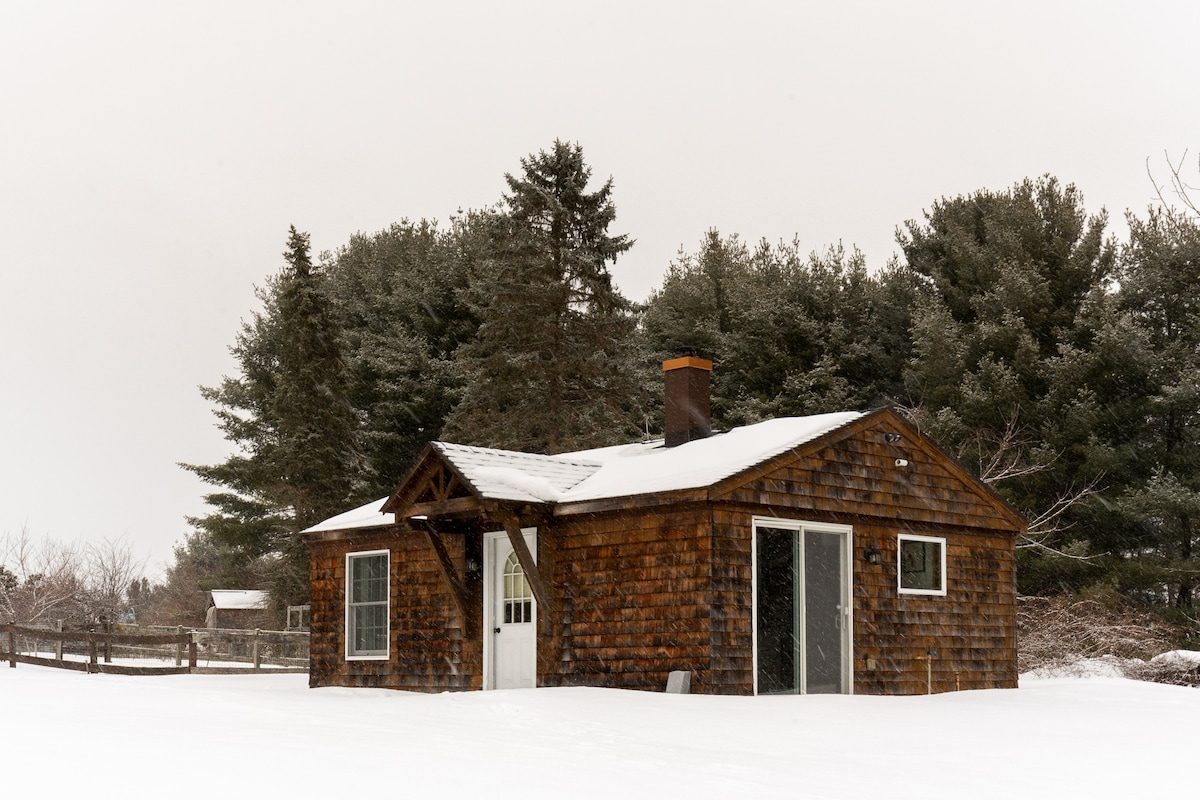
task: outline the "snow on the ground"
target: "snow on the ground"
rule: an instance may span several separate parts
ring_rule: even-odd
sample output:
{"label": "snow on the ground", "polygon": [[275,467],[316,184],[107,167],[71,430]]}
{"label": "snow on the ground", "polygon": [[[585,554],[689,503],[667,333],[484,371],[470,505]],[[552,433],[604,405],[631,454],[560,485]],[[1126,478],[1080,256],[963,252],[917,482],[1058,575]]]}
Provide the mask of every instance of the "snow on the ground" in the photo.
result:
{"label": "snow on the ground", "polygon": [[1150,659],[1150,663],[1163,664],[1185,668],[1200,666],[1200,651],[1188,650],[1175,650],[1157,655]]}
{"label": "snow on the ground", "polygon": [[1130,665],[1144,666],[1146,662],[1139,659],[1123,659],[1109,654],[1097,657],[1065,659],[1059,664],[1040,667],[1022,675],[1022,680],[1031,680],[1057,678],[1094,678],[1098,677],[1117,678],[1127,677],[1126,672]]}
{"label": "snow on the ground", "polygon": [[968,798],[1122,798],[1192,795],[1200,690],[1108,678],[1023,680],[1021,688],[910,697],[834,696],[744,697],[687,696],[586,688],[519,690],[428,695],[381,690],[307,688],[305,675],[131,677],[0,664],[0,750],[5,796],[56,796],[88,789],[126,798],[418,796],[508,798],[843,798]]}

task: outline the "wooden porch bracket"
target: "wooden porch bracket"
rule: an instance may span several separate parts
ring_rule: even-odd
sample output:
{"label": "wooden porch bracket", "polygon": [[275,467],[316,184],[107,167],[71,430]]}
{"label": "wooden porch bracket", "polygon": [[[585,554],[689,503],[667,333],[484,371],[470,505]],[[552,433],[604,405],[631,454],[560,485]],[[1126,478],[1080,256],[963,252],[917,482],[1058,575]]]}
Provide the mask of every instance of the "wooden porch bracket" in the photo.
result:
{"label": "wooden porch bracket", "polygon": [[425,521],[423,525],[427,537],[437,557],[438,566],[449,589],[458,612],[464,636],[468,636],[478,627],[472,623],[475,617],[474,606],[465,582],[459,575],[442,538],[442,534],[436,530],[431,522]]}
{"label": "wooden porch bracket", "polygon": [[554,616],[554,610],[550,596],[542,580],[540,572],[523,536],[518,517],[514,515],[505,515],[503,519],[504,527],[517,558],[529,582],[539,608],[538,617],[545,632],[551,632]]}

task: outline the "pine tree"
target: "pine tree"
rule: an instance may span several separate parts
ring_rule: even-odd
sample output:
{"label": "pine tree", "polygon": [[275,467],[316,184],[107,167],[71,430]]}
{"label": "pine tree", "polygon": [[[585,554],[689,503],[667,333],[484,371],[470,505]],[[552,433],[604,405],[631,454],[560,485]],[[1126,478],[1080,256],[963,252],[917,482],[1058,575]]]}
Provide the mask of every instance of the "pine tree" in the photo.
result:
{"label": "pine tree", "polygon": [[709,230],[697,254],[684,254],[672,265],[661,289],[648,302],[642,325],[644,345],[659,360],[690,352],[713,358],[713,420],[724,426],[756,422],[766,418],[869,407],[889,401],[899,393],[901,368],[907,357],[908,295],[912,291],[910,275],[893,267],[871,276],[859,251],[847,252],[840,246],[804,256],[797,242],[770,245],[763,241],[752,252],[735,235],[726,237]]}
{"label": "pine tree", "polygon": [[1147,345],[1143,351],[1143,379],[1131,396],[1141,398],[1139,418],[1119,440],[1128,456],[1127,487],[1118,504],[1122,534],[1117,549],[1125,562],[1124,576],[1145,596],[1165,591],[1165,600],[1186,614],[1192,612],[1197,600],[1197,574],[1200,570],[1200,224],[1176,212],[1153,210],[1145,221],[1130,216],[1130,241],[1122,251],[1119,298],[1122,309],[1129,314]]}
{"label": "pine tree", "polygon": [[364,464],[355,437],[355,414],[347,399],[347,376],[330,302],[323,289],[324,275],[314,268],[309,257],[309,235],[291,228],[277,303],[280,333],[279,369],[271,410],[279,435],[275,451],[276,465],[282,480],[281,497],[290,509],[296,532],[344,509],[357,494]]}
{"label": "pine tree", "polygon": [[1079,191],[1050,177],[1022,181],[1006,191],[984,191],[936,202],[922,223],[908,222],[900,239],[910,269],[926,282],[913,310],[913,357],[904,375],[911,409],[916,422],[1025,513],[1031,528],[1018,547],[1018,587],[1025,593],[1072,591],[1104,580],[1104,556],[1113,526],[1109,509],[1119,496],[1125,460],[1113,432],[1129,426],[1137,416],[1124,392],[1138,371],[1121,371],[1139,363],[1139,338],[1122,334],[1131,327],[1108,294],[1115,267],[1115,248],[1104,239],[1105,214],[1088,215]]}
{"label": "pine tree", "polygon": [[214,404],[214,414],[226,440],[234,444],[235,452],[223,462],[215,465],[180,465],[196,474],[206,483],[220,489],[203,497],[215,511],[201,517],[189,517],[188,521],[217,545],[232,548],[248,561],[270,553],[289,525],[276,492],[279,482],[275,451],[280,436],[273,412],[273,400],[278,380],[280,340],[277,307],[279,277],[273,277],[257,292],[264,310],[252,314],[251,320],[243,323],[230,350],[237,362],[240,374],[235,377],[224,376],[219,386],[199,388],[203,397]]}
{"label": "pine tree", "polygon": [[429,441],[440,437],[445,420],[458,398],[461,381],[454,355],[458,347],[475,336],[480,321],[466,302],[466,291],[479,269],[486,243],[487,213],[469,213],[455,218],[446,230],[431,222],[400,222],[372,235],[358,234],[337,251],[328,268],[327,288],[332,300],[349,373],[349,399],[360,416],[360,439],[370,467],[369,478],[374,496],[391,491]]}
{"label": "pine tree", "polygon": [[463,396],[447,423],[446,435],[463,442],[533,451],[556,452],[626,440],[638,431],[640,397],[629,337],[634,323],[629,302],[614,288],[608,266],[633,244],[625,235],[612,236],[606,231],[615,219],[611,178],[595,191],[586,190],[591,174],[579,146],[557,141],[551,150],[522,159],[522,176],[505,175],[510,193],[504,196],[502,212],[491,218],[489,272],[470,294],[481,321],[477,338],[458,353],[465,385]]}
{"label": "pine tree", "polygon": [[233,349],[243,372],[240,377],[224,379],[219,389],[203,389],[204,396],[216,403],[219,423],[227,438],[238,446],[238,452],[220,465],[186,467],[224,490],[205,497],[216,512],[190,521],[221,545],[236,547],[249,560],[270,552],[277,556],[271,589],[276,608],[305,601],[308,593],[308,553],[299,531],[344,509],[360,497],[365,465],[355,437],[355,415],[346,398],[346,373],[329,300],[323,289],[324,274],[309,259],[309,236],[290,228],[285,266],[262,293],[265,309],[243,328]]}
{"label": "pine tree", "polygon": [[1090,298],[1102,293],[1113,267],[1113,253],[1103,240],[1105,215],[1087,216],[1079,191],[1047,177],[1022,182],[1005,192],[986,191],[936,202],[923,223],[910,221],[900,239],[909,269],[926,280],[928,290],[918,295],[913,314],[913,357],[905,373],[906,388],[919,423],[969,462],[1032,519],[1081,486],[1072,463],[1063,460],[1062,417],[1044,403],[1052,395],[1062,350],[1084,335],[1079,328]]}

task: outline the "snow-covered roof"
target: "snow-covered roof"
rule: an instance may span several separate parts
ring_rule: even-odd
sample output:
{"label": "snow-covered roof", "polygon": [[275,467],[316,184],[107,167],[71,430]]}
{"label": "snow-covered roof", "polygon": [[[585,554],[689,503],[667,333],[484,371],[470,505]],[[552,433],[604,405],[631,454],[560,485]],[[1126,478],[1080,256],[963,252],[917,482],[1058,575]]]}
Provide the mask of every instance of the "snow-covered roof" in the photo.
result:
{"label": "snow-covered roof", "polygon": [[[741,427],[669,448],[659,440],[560,454],[551,456],[438,442],[431,447],[445,459],[482,499],[561,504],[706,488],[750,469],[863,417],[862,412],[842,412],[801,417],[781,418]],[[356,529],[393,524],[393,515],[379,512],[388,498],[382,498],[321,522],[303,533]]]}
{"label": "snow-covered roof", "polygon": [[844,413],[786,417],[737,428],[673,447],[664,446],[662,439],[548,456],[512,451],[437,442],[432,445],[482,497],[492,500],[517,500],[526,503],[569,503],[708,487],[769,460],[863,416],[857,410]]}
{"label": "snow-covered roof", "polygon": [[[863,416],[861,412],[841,412],[803,417],[780,418],[742,427],[669,448],[659,442],[638,444],[588,451],[585,455],[602,465],[590,476],[562,494],[557,502],[566,503],[708,487],[770,460],[836,429],[844,426]],[[582,458],[585,453],[573,453],[569,457]]]}
{"label": "snow-covered roof", "polygon": [[537,502],[568,503],[707,487],[769,460],[863,416],[858,411],[776,419],[738,428],[669,448],[660,440],[548,456],[438,442],[433,445],[485,499]]}
{"label": "snow-covered roof", "polygon": [[212,599],[213,607],[220,609],[249,609],[254,610],[267,608],[269,603],[269,595],[267,591],[253,590],[226,590],[214,589],[209,592]]}
{"label": "snow-covered roof", "polygon": [[370,502],[351,510],[327,519],[301,532],[312,533],[389,525],[395,521],[393,514],[385,514],[379,511],[388,498],[384,497]]}
{"label": "snow-covered roof", "polygon": [[432,444],[484,498],[530,502],[556,502],[566,492],[594,474],[601,467],[597,462],[575,458],[573,453],[551,456],[436,442]]}

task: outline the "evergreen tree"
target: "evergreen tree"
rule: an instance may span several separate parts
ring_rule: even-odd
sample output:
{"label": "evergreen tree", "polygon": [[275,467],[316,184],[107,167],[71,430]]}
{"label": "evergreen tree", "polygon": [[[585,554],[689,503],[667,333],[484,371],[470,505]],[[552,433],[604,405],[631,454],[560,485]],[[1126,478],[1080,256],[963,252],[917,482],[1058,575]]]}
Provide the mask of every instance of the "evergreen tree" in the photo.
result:
{"label": "evergreen tree", "polygon": [[[1089,298],[1101,296],[1112,271],[1113,253],[1103,238],[1105,215],[1087,216],[1079,191],[1046,176],[1036,181],[1026,180],[1003,192],[984,191],[935,203],[922,224],[910,221],[899,238],[910,270],[927,281],[928,290],[919,294],[913,314],[912,337],[913,356],[904,378],[917,421],[966,460],[1033,520],[1089,484],[1066,455],[1061,416],[1045,399],[1066,390],[1052,382],[1067,376],[1060,359],[1064,349],[1086,338],[1082,321]],[[1047,520],[1032,533],[1044,533],[1053,527]]]}
{"label": "evergreen tree", "polygon": [[219,490],[205,495],[205,502],[215,510],[202,517],[191,517],[187,521],[219,544],[236,549],[248,560],[269,553],[288,524],[276,492],[279,482],[275,451],[280,435],[273,411],[273,399],[278,381],[280,340],[277,308],[278,278],[273,276],[257,293],[263,305],[263,311],[253,313],[250,321],[243,323],[230,350],[237,362],[240,374],[235,377],[225,376],[217,387],[200,387],[202,396],[214,404],[214,414],[226,440],[235,445],[235,452],[222,463],[214,465],[182,465]]}
{"label": "evergreen tree", "polygon": [[1122,579],[1127,587],[1190,613],[1196,604],[1197,575],[1200,571],[1200,223],[1177,212],[1153,209],[1146,220],[1129,217],[1130,243],[1122,250],[1119,299],[1122,309],[1129,314],[1145,342],[1140,382],[1131,395],[1142,400],[1138,405],[1139,421],[1117,440],[1129,458],[1125,471],[1127,487],[1115,508],[1121,517],[1120,538],[1113,550],[1122,558]]}
{"label": "evergreen tree", "polygon": [[275,465],[282,480],[275,493],[288,511],[288,526],[276,547],[283,557],[273,583],[273,601],[277,607],[300,603],[308,597],[309,553],[300,531],[349,507],[362,496],[365,463],[355,436],[356,416],[347,399],[347,376],[329,299],[323,291],[324,274],[313,268],[309,255],[309,235],[291,227],[278,299],[280,335],[279,371],[271,410],[279,431]]}
{"label": "evergreen tree", "polygon": [[[1113,513],[1114,503],[1131,480],[1135,480],[1132,444],[1143,424],[1146,387],[1152,358],[1148,336],[1120,306],[1118,297],[1107,290],[1095,290],[1082,307],[1071,334],[1059,346],[1059,355],[1044,362],[1048,391],[1036,406],[1035,417],[1054,423],[1043,425],[1047,438],[1043,449],[1051,458],[1044,468],[1023,477],[1026,493],[1044,502],[1029,509],[1036,527],[1042,527],[1040,541],[1052,549],[1034,547],[1020,551],[1019,576],[1022,591],[1033,594],[1072,592],[1106,582],[1113,565],[1106,555],[1120,549],[1121,525]],[[1049,525],[1037,526],[1037,516],[1053,513],[1056,501],[1062,511]]]}
{"label": "evergreen tree", "polygon": [[468,295],[481,321],[477,338],[458,351],[464,382],[463,396],[447,423],[446,436],[474,444],[536,451],[557,452],[627,440],[637,431],[640,419],[638,383],[629,339],[634,323],[630,305],[613,287],[608,266],[633,244],[626,236],[607,233],[615,217],[611,178],[595,191],[587,191],[591,173],[579,146],[557,141],[551,150],[522,159],[522,176],[505,175],[509,190],[500,213],[490,217],[490,262],[487,273]]}
{"label": "evergreen tree", "polygon": [[443,424],[458,398],[461,383],[454,355],[459,346],[474,337],[480,323],[465,301],[467,289],[482,267],[489,226],[487,214],[472,213],[456,218],[445,231],[432,222],[401,222],[373,235],[357,234],[327,264],[328,286],[349,370],[349,399],[361,417],[360,440],[370,466],[369,479],[374,496],[392,491],[426,443],[440,437]]}
{"label": "evergreen tree", "polygon": [[331,304],[323,289],[324,274],[314,268],[309,257],[309,235],[290,228],[285,268],[280,283],[277,303],[280,334],[279,368],[271,411],[279,432],[275,456],[277,470],[282,480],[280,496],[291,511],[292,525],[296,532],[346,508],[347,503],[360,495],[363,460],[355,438],[355,414],[347,399],[347,378]]}
{"label": "evergreen tree", "polygon": [[908,274],[894,267],[870,276],[860,253],[836,247],[804,257],[796,242],[771,246],[763,242],[752,252],[734,236],[724,238],[710,230],[696,255],[683,254],[671,267],[662,287],[649,300],[642,325],[645,346],[658,360],[693,351],[714,359],[713,410],[715,422],[728,427],[767,418],[873,406],[892,400],[900,388],[900,371],[907,358],[908,296],[915,288]]}
{"label": "evergreen tree", "polygon": [[308,593],[308,553],[299,531],[344,509],[360,497],[364,464],[355,437],[355,414],[346,399],[346,375],[330,304],[323,288],[324,274],[310,263],[308,235],[291,228],[285,257],[287,264],[263,294],[265,310],[241,331],[233,351],[243,371],[239,378],[225,378],[219,388],[201,390],[216,403],[220,427],[240,451],[219,466],[187,466],[206,481],[224,489],[205,498],[217,511],[192,523],[211,535],[217,544],[235,547],[249,560],[270,552],[276,555],[271,591],[277,609],[304,601]]}

